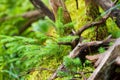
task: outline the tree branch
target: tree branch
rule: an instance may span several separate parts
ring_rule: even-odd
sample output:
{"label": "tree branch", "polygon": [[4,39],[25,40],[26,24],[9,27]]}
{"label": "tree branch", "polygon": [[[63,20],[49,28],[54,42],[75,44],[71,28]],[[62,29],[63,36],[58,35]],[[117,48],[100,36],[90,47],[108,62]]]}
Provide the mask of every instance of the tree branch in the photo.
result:
{"label": "tree branch", "polygon": [[47,16],[54,21],[55,21],[55,19],[54,15],[48,8],[41,0],[30,0],[33,5],[39,10],[39,9],[43,11],[46,16]]}
{"label": "tree branch", "polygon": [[77,31],[74,35],[78,35],[81,36],[82,32],[91,27],[94,26],[101,25],[99,24],[105,23],[105,22],[108,18],[111,12],[111,11],[107,13],[109,14],[106,14],[103,18],[96,22],[93,22],[84,26]]}
{"label": "tree branch", "polygon": [[41,10],[37,11],[39,10],[33,10],[35,11],[30,11],[22,14],[9,17],[6,17],[0,18],[0,22],[2,22],[13,19],[20,17],[27,19],[30,19],[36,17],[44,17],[45,15]]}

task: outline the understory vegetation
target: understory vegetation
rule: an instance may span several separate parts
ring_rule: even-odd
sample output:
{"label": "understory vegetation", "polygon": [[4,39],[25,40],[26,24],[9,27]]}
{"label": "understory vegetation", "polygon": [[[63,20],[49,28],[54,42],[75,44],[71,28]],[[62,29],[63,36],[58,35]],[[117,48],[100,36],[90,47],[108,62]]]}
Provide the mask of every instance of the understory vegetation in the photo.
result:
{"label": "understory vegetation", "polygon": [[[71,58],[67,55],[72,51],[72,47],[69,45],[63,45],[62,42],[71,42],[74,40],[79,38],[78,34],[73,36],[72,34],[66,35],[66,33],[65,29],[68,28],[74,28],[74,31],[78,31],[81,27],[90,22],[90,20],[88,23],[88,17],[86,14],[86,8],[84,0],[79,0],[78,3],[79,6],[77,10],[76,5],[76,4],[75,0],[66,0],[65,2],[67,9],[70,14],[72,20],[73,21],[65,24],[63,22],[63,11],[64,11],[60,6],[57,12],[57,18],[55,21],[51,20],[48,16],[43,17],[39,16],[37,16],[38,18],[34,20],[35,16],[31,18],[27,18],[23,15],[28,12],[36,10],[36,9],[29,0],[23,0],[25,1],[19,0],[0,0],[0,80],[44,80],[49,79],[49,78],[57,69],[61,64],[64,64],[66,69],[60,70],[57,71],[57,76],[56,80],[71,80],[75,77],[75,80],[84,80],[84,76],[81,74],[85,73],[84,74],[87,79],[94,70],[94,68],[92,64],[89,60],[83,60],[78,57],[76,58]],[[108,35],[112,35],[112,38],[119,38],[120,36],[120,30],[117,26],[115,22],[115,21],[110,18],[108,18],[106,22],[107,32],[108,30]],[[93,27],[84,31],[81,36],[82,36],[83,40],[81,41],[84,43],[89,42],[96,39],[91,39],[91,37],[93,37],[95,29]],[[106,50],[105,49],[104,47],[100,47],[95,53],[102,53]],[[47,7],[51,10],[51,6],[49,4],[48,0],[42,0]],[[101,14],[102,15],[103,15],[107,12],[103,11],[99,6]],[[111,45],[112,43],[108,44]],[[118,3],[119,4],[120,0]],[[92,54],[94,53],[89,53]]]}

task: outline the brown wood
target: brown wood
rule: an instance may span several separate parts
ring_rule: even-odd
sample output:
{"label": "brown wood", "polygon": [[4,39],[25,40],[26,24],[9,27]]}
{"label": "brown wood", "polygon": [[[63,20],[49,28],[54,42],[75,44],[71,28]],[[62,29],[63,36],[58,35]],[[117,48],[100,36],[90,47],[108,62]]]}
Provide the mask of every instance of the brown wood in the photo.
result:
{"label": "brown wood", "polygon": [[48,8],[42,1],[43,0],[30,0],[33,5],[39,10],[41,11],[42,10],[44,14],[50,18],[51,20],[55,21],[55,19],[54,15]]}
{"label": "brown wood", "polygon": [[87,59],[93,63],[94,63],[100,58],[104,55],[102,54],[97,54],[95,55],[87,55],[86,58]]}
{"label": "brown wood", "polygon": [[50,4],[52,8],[53,12],[55,16],[55,19],[57,19],[57,12],[59,7],[62,7],[63,9],[63,11],[64,23],[68,23],[71,22],[71,18],[69,13],[65,5],[64,0],[49,0],[50,2]]}
{"label": "brown wood", "polygon": [[89,80],[111,80],[109,78],[111,77],[112,73],[113,70],[114,72],[115,65],[114,64],[116,60],[117,57],[120,56],[120,38],[116,40],[113,46],[110,47],[109,50],[106,51],[104,57],[103,56],[102,60],[99,65],[94,71],[92,75],[87,79]]}

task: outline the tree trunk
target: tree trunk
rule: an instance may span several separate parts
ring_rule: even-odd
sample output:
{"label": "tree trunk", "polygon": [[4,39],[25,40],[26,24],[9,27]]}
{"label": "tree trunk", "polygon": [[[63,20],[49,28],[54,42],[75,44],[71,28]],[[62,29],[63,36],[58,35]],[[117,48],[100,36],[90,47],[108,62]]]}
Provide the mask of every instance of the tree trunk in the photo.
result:
{"label": "tree trunk", "polygon": [[[90,21],[96,21],[96,20],[100,15],[99,9],[97,4],[92,0],[85,0],[86,10],[86,15],[88,16],[87,21],[88,19],[88,23]],[[103,40],[108,34],[106,24],[104,24],[106,23],[102,24],[98,26],[97,25],[94,29],[94,34],[93,31],[91,34],[90,32],[91,38],[91,40]]]}

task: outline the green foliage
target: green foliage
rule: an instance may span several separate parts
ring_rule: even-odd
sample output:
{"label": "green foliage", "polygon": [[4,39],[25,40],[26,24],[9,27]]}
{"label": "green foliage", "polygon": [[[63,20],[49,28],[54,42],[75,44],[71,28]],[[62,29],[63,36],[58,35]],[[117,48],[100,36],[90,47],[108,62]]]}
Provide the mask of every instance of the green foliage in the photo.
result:
{"label": "green foliage", "polygon": [[33,23],[32,27],[33,25],[33,30],[36,31],[38,31],[42,33],[47,33],[50,27],[49,23],[46,22],[48,21],[42,20],[37,21],[39,22]]}
{"label": "green foliage", "polygon": [[66,56],[66,58],[65,56],[63,61],[64,61],[63,65],[64,64],[67,70],[63,71],[58,71],[58,76],[67,77],[67,78],[71,78],[76,74],[74,73],[80,70],[82,70],[82,65],[80,59],[78,58],[73,59]]}
{"label": "green foliage", "polygon": [[[84,1],[79,1],[80,8],[78,10],[74,10],[76,9],[75,5],[75,1],[71,0],[66,1],[68,10],[69,10],[72,17],[73,22],[65,24],[62,22],[64,22],[63,17],[63,9],[60,7],[57,14],[57,20],[54,22],[47,17],[46,16],[44,20],[42,19],[41,21],[41,19],[33,23],[24,33],[20,34],[19,33],[20,29],[29,21],[29,19],[25,19],[19,16],[24,13],[28,11],[30,11],[34,9],[32,5],[29,1],[29,0],[24,1],[24,2],[20,0],[19,1],[11,0],[1,0],[0,3],[0,31],[0,80],[30,80],[34,79],[34,75],[38,74],[42,75],[42,79],[41,76],[37,79],[35,78],[36,80],[40,79],[43,80],[47,79],[51,73],[49,71],[38,73],[35,71],[31,72],[31,70],[36,69],[40,68],[38,67],[43,67],[56,69],[62,61],[63,59],[64,64],[67,69],[68,70],[62,71],[58,71],[58,76],[64,77],[63,78],[63,80],[69,80],[73,78],[73,77],[77,75],[74,73],[81,71],[81,70],[86,71],[93,70],[90,65],[90,62],[88,61],[85,62],[84,66],[82,66],[81,62],[78,58],[72,59],[68,57],[63,57],[65,56],[69,53],[71,49],[69,46],[59,45],[58,46],[58,42],[69,42],[76,38],[78,38],[78,36],[67,36],[65,30],[65,28],[71,27],[72,29],[73,25],[74,25],[76,29],[77,30],[86,23],[86,19],[84,6]],[[113,20],[109,19],[107,22],[109,33],[113,35],[113,37],[120,37],[120,31],[116,26]],[[104,52],[104,48],[100,48],[98,52]],[[43,0],[47,6],[48,0]],[[84,40],[84,42],[88,42],[90,40]],[[75,25],[74,21],[75,22],[77,23]],[[71,6],[71,2],[73,6]],[[54,31],[53,32],[53,33],[50,32]],[[86,69],[83,68],[86,67]]]}
{"label": "green foliage", "polygon": [[58,42],[62,41],[60,42],[67,42],[65,41],[70,42],[75,39],[79,37],[77,36],[69,36],[71,35],[67,36],[61,37],[58,38]]}
{"label": "green foliage", "polygon": [[73,22],[68,23],[64,24],[63,21],[64,23],[63,15],[63,11],[61,7],[59,7],[57,17],[57,21],[56,19],[55,23],[47,17],[45,18],[48,22],[50,24],[55,28],[58,35],[60,36],[64,36],[66,34],[65,29],[66,28],[71,27],[72,28],[74,24]]}
{"label": "green foliage", "polygon": [[76,72],[74,71],[77,71],[77,68],[81,68],[82,70],[82,65],[80,59],[78,58],[73,59],[68,57],[64,57],[64,61],[63,59],[64,63],[63,63],[68,70]]}
{"label": "green foliage", "polygon": [[104,47],[100,47],[98,50],[100,54],[101,53],[105,52],[105,48]]}
{"label": "green foliage", "polygon": [[0,34],[7,35],[14,35],[19,33],[20,26],[21,28],[23,25],[27,20],[20,17],[20,15],[28,11],[33,9],[33,7],[29,0],[25,0],[24,2],[20,0],[21,1],[11,0],[1,0],[0,3],[0,8],[1,6],[0,10],[1,14],[0,12]]}
{"label": "green foliage", "polygon": [[[61,7],[58,11],[58,19],[54,22],[48,18],[46,16],[45,20],[41,20],[37,21],[34,23],[32,25],[29,29],[22,34],[25,37],[19,36],[5,36],[8,35],[14,35],[19,34],[19,30],[27,20],[24,19],[19,17],[20,18],[10,18],[14,20],[14,22],[10,21],[12,20],[5,21],[2,23],[0,23],[1,25],[1,29],[0,33],[4,35],[0,35],[0,74],[0,80],[15,80],[13,79],[20,80],[25,80],[29,75],[30,74],[26,74],[31,70],[44,65],[41,64],[45,64],[46,60],[51,60],[51,57],[56,57],[56,58],[61,60],[62,56],[66,54],[71,49],[65,46],[59,46],[57,43],[57,42],[62,41],[72,41],[75,37],[71,36],[65,37],[63,35],[65,34],[64,29],[65,28],[73,25],[73,23],[65,24],[63,24],[62,8]],[[52,34],[48,32],[51,28],[55,28],[56,33],[57,31],[57,36],[51,37],[52,36],[48,36],[48,34]],[[9,18],[15,14],[17,14],[17,12],[13,13],[9,12],[8,18]],[[29,9],[26,7],[25,10],[19,10],[20,12],[19,14],[24,12],[25,11]],[[30,10],[32,7],[31,8],[28,6]],[[21,1],[19,4],[21,5]],[[0,15],[4,17],[2,14]],[[14,9],[15,6],[12,8]],[[20,9],[18,7],[16,8]],[[9,0],[8,2],[10,2]],[[25,3],[27,3],[26,1]],[[6,6],[5,4],[4,6]],[[8,13],[7,11],[6,13]],[[63,37],[61,37],[62,35]],[[13,2],[14,4],[14,1]],[[19,5],[16,5],[17,6]],[[4,27],[5,26],[7,27]]]}
{"label": "green foliage", "polygon": [[26,76],[27,75],[26,73],[33,68],[37,68],[38,67],[42,64],[45,59],[51,56],[58,55],[64,50],[64,47],[63,49],[61,45],[61,51],[60,49],[59,51],[60,47],[57,45],[58,44],[50,40],[47,40],[45,46],[39,43],[41,42],[35,39],[28,38],[16,36],[15,37],[5,36],[2,35],[0,36],[2,40],[0,42],[1,46],[0,47],[1,51],[0,49],[0,63],[1,61],[0,67],[0,71],[3,75],[4,74],[9,76],[6,78],[2,78],[5,79],[9,78],[12,79],[22,79],[23,77],[22,78],[19,76],[24,75]]}

